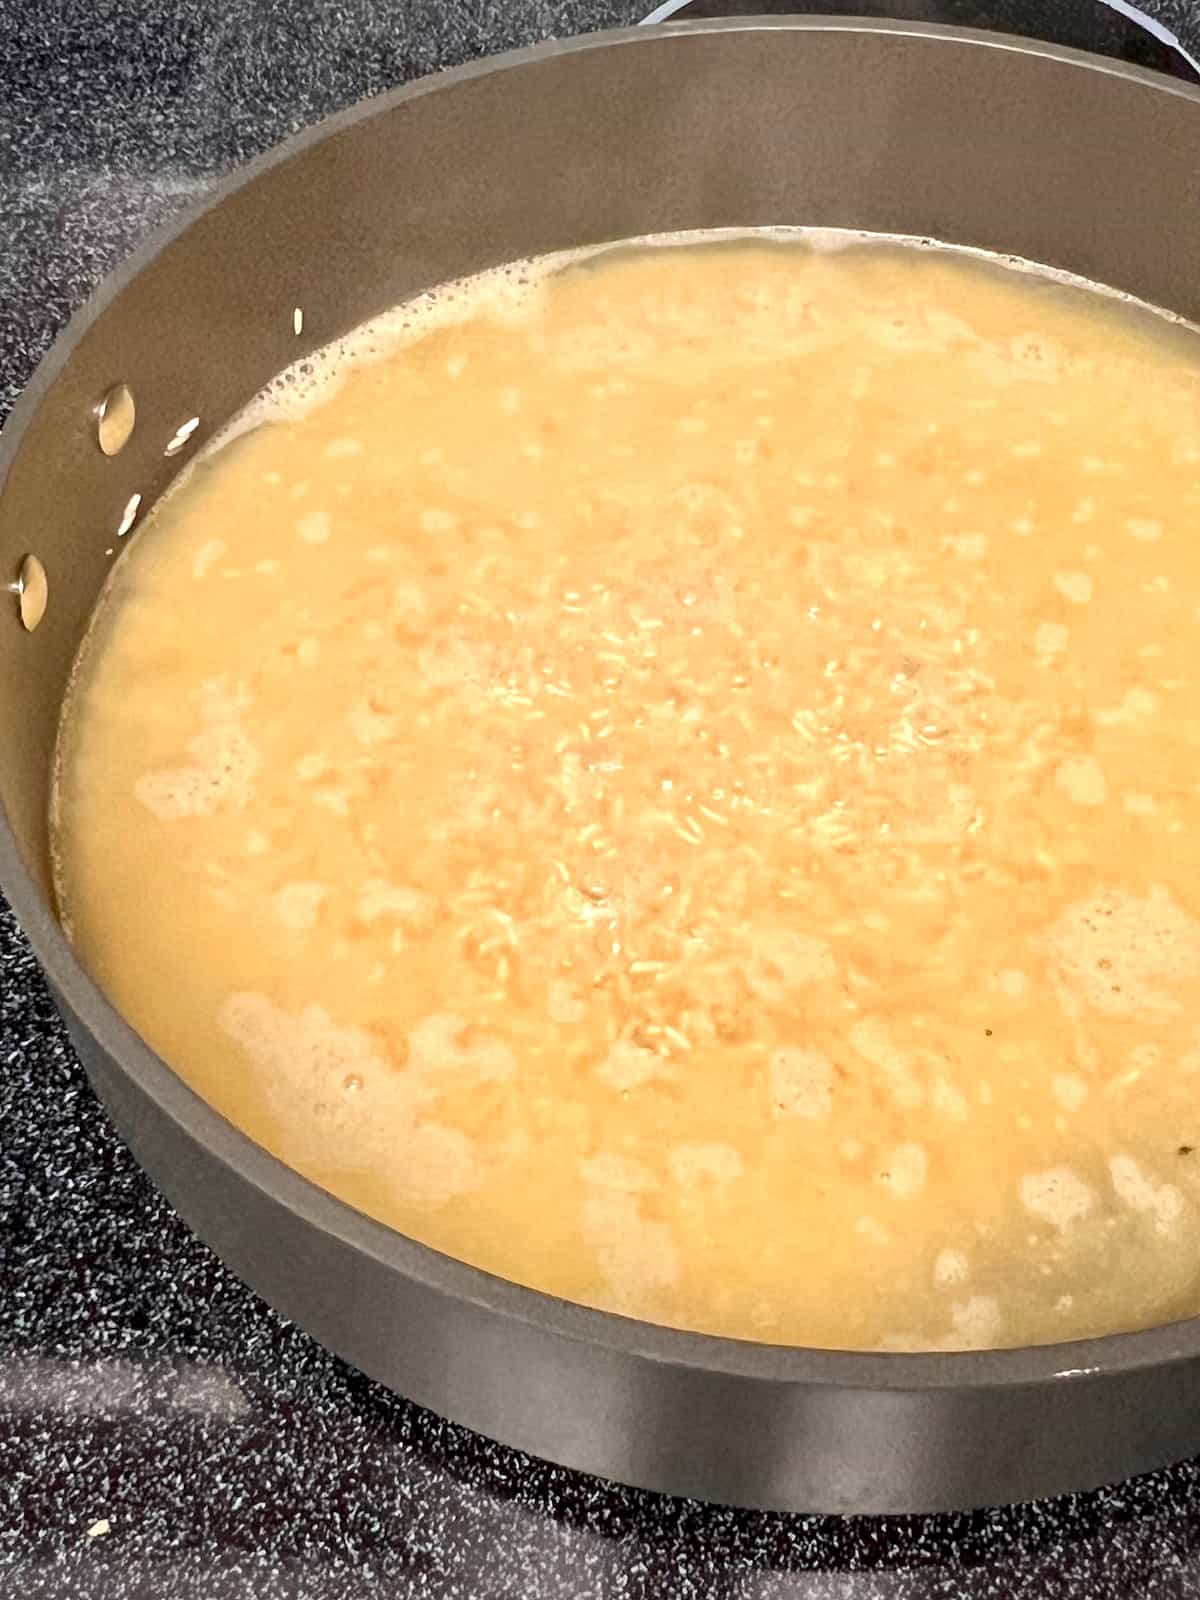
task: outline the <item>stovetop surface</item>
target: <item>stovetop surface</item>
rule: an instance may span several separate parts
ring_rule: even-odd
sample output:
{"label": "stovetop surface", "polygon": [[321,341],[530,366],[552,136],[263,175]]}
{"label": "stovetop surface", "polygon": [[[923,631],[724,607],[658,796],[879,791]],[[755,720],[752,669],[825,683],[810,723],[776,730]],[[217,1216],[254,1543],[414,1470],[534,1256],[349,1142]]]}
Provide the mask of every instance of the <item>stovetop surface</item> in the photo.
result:
{"label": "stovetop surface", "polygon": [[[361,1595],[410,1600],[993,1600],[1179,1600],[1200,1595],[1200,1462],[1093,1494],[948,1518],[843,1519],[752,1514],[624,1490],[498,1447],[381,1390],[273,1314],[198,1243],[141,1174],[92,1095],[21,935],[0,902],[0,1596],[34,1600],[357,1600]],[[420,73],[546,36],[632,22],[647,8],[628,0],[54,0],[0,0],[0,417],[71,310],[152,225],[201,195],[221,171],[328,111]],[[1200,13],[1166,0],[1156,14],[1188,44],[1200,42]]]}

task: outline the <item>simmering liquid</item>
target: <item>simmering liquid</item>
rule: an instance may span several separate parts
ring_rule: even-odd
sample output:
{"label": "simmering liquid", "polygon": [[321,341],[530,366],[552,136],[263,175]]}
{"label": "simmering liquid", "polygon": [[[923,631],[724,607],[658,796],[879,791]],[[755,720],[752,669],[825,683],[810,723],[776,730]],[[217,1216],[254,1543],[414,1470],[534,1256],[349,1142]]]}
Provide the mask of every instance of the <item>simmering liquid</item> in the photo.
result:
{"label": "simmering liquid", "polygon": [[1079,1337],[1200,1312],[1200,372],[1194,334],[1111,297],[942,251],[876,243],[834,250],[763,238],[628,249],[565,265],[536,263],[444,290],[345,343],[306,376],[280,382],[156,514],[119,566],[82,659],[63,727],[55,818],[61,905],[81,957],[140,1033],[213,1105],[292,1166],[360,1208],[451,1255],[560,1296],[670,1324],[760,1340],[858,1348],[973,1348]]}

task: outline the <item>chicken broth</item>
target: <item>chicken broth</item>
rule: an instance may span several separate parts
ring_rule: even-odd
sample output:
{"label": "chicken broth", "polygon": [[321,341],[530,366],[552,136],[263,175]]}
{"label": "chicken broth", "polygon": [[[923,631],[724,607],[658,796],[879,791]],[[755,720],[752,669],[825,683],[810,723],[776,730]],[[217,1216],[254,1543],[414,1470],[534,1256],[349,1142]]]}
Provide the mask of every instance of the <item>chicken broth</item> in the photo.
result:
{"label": "chicken broth", "polygon": [[652,244],[495,271],[402,308],[275,384],[158,509],[118,566],[82,654],[62,726],[54,818],[60,906],[79,955],[138,1031],[211,1104],[290,1165],[357,1207],[448,1254],[562,1297],[681,1327],[781,1343],[893,1350],[1011,1345],[1104,1333],[1200,1312],[1200,367],[1192,331],[1099,292],[939,249],[861,240],[838,250],[762,236]]}

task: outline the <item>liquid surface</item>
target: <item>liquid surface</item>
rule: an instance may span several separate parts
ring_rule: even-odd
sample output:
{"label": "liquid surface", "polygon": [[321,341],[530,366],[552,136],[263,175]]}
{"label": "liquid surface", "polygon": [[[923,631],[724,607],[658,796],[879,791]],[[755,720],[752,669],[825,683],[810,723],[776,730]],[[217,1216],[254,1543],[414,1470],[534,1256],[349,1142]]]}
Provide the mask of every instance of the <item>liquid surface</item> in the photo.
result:
{"label": "liquid surface", "polygon": [[102,609],[64,722],[56,819],[60,895],[79,953],[132,1023],[209,1101],[285,1161],[357,1206],[452,1255],[564,1297],[670,1324],[763,1340],[861,1348],[975,1348],[1073,1337],[1162,1321],[1200,1309],[1200,380],[1193,334],[1109,298],[934,250],[876,246],[835,252],[748,241],[617,253],[555,273],[517,270],[439,297],[350,346],[309,393],[279,385],[248,431],[195,470],[125,557]]}

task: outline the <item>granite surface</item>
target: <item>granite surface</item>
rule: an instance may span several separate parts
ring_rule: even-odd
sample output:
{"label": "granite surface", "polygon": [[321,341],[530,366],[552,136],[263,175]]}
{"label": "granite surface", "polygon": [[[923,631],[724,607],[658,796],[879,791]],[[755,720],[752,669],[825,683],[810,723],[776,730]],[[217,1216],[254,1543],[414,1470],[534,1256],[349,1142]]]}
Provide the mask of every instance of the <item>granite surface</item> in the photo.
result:
{"label": "granite surface", "polygon": [[[932,1600],[936,1597],[1174,1600],[1200,1595],[1200,1465],[1190,1464],[1093,1495],[958,1517],[852,1520],[755,1515],[622,1490],[497,1447],[384,1392],[276,1317],[200,1246],[141,1175],[93,1097],[20,934],[0,903],[0,1595],[50,1600],[284,1600],[610,1600]],[[150,225],[201,193],[219,171],[329,110],[411,76],[515,43],[636,19],[634,0],[230,0],[0,0],[0,417],[71,309]],[[1158,13],[1196,46],[1200,26],[1183,0],[1163,0]]]}

